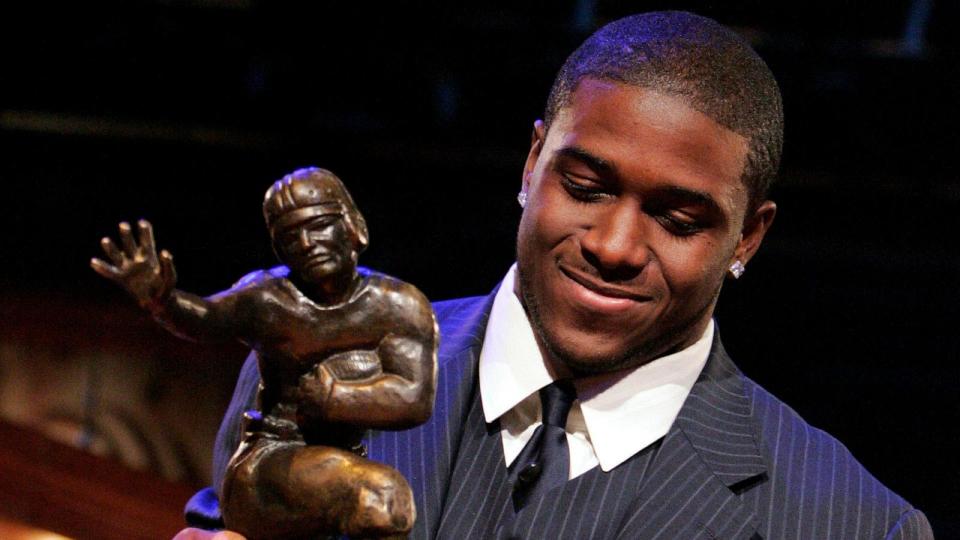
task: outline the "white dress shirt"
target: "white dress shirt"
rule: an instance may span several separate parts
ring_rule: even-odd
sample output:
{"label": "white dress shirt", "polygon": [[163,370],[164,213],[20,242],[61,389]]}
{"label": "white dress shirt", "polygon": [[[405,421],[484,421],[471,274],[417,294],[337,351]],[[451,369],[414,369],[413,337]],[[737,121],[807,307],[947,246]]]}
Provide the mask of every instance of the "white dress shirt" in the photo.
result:
{"label": "white dress shirt", "polygon": [[[570,459],[570,480],[599,465],[603,471],[609,471],[666,434],[707,360],[713,340],[714,324],[712,319],[701,337],[687,349],[653,360],[635,369],[575,380],[578,397],[569,414],[566,427]],[[534,333],[521,304],[515,293],[516,265],[512,265],[496,294],[488,322],[479,361],[480,392],[485,419],[488,423],[499,419],[505,461],[509,466],[519,454],[541,422],[541,409],[538,390],[554,381],[535,340]]]}

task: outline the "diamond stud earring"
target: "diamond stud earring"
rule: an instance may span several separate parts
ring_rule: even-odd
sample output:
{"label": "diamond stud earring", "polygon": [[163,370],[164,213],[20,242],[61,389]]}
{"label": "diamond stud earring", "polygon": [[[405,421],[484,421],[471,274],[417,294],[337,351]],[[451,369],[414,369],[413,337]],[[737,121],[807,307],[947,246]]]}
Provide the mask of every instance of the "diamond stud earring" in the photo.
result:
{"label": "diamond stud earring", "polygon": [[745,265],[738,259],[729,267],[729,271],[734,279],[738,279],[742,276],[746,269]]}
{"label": "diamond stud earring", "polygon": [[518,203],[520,204],[521,208],[525,207],[527,200],[527,193],[524,189],[518,193],[517,198]]}

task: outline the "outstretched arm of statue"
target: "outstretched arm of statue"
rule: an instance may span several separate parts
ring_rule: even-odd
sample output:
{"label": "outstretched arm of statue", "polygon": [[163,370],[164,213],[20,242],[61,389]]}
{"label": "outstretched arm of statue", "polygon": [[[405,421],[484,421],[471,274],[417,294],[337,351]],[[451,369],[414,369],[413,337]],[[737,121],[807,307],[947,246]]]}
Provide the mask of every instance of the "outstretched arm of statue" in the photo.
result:
{"label": "outstretched arm of statue", "polygon": [[410,337],[389,335],[384,338],[376,351],[383,369],[381,373],[364,380],[341,380],[322,362],[300,379],[301,405],[325,422],[361,425],[375,429],[407,429],[425,422],[432,412],[436,387],[436,337]]}
{"label": "outstretched arm of statue", "polygon": [[90,263],[93,270],[102,276],[117,283],[129,293],[143,309],[149,311],[158,322],[178,336],[193,340],[212,341],[234,337],[235,326],[231,324],[230,312],[233,302],[222,293],[209,298],[204,298],[175,289],[176,273],[172,255],[165,249],[157,255],[152,225],[147,220],[138,220],[136,239],[129,223],[123,221],[119,226],[119,247],[107,236],[100,241],[107,260],[92,258]]}

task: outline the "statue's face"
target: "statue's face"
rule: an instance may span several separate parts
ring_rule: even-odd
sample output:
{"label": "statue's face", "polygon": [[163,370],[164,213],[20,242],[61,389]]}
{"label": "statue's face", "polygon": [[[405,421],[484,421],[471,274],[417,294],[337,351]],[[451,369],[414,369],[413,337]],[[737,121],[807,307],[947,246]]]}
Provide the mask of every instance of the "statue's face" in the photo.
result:
{"label": "statue's face", "polygon": [[283,217],[290,223],[274,231],[273,241],[277,254],[293,273],[306,283],[320,286],[325,289],[343,283],[343,278],[352,276],[356,269],[358,254],[350,227],[344,217],[343,205],[339,203],[325,203],[293,210]]}

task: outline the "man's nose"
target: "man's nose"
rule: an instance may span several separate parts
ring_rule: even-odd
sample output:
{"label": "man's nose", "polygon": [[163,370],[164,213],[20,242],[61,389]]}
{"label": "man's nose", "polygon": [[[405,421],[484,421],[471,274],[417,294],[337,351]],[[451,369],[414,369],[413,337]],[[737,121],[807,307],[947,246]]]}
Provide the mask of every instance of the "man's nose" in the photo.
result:
{"label": "man's nose", "polygon": [[648,262],[650,254],[645,220],[638,202],[629,200],[624,200],[604,209],[581,239],[581,248],[585,259],[599,270],[602,278],[614,280],[631,278],[636,276]]}

